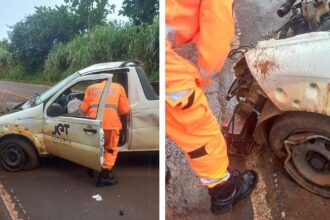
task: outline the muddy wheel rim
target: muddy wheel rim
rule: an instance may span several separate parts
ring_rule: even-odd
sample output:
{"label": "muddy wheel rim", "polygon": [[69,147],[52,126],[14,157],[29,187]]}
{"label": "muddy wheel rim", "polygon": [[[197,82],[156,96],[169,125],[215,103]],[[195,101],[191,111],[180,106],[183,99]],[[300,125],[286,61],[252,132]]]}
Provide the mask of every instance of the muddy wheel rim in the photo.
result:
{"label": "muddy wheel rim", "polygon": [[300,134],[291,136],[284,142],[287,153],[287,157],[285,161],[285,168],[292,178],[296,180],[302,186],[310,191],[325,197],[330,197],[330,139],[321,135],[309,134]]}
{"label": "muddy wheel rim", "polygon": [[2,153],[2,164],[6,167],[12,170],[19,170],[23,168],[25,164],[26,160],[25,153],[18,145],[12,144],[8,146],[7,146],[5,150]]}

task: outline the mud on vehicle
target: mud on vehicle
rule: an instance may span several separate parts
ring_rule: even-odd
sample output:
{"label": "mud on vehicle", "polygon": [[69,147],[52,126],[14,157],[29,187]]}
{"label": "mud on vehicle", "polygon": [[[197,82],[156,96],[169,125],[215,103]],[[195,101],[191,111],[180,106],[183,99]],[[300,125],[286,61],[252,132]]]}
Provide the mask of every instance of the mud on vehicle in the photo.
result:
{"label": "mud on vehicle", "polygon": [[244,54],[235,64],[233,68],[236,78],[228,92],[227,99],[236,98],[237,104],[233,113],[226,118],[223,128],[228,143],[239,155],[249,154],[253,144],[270,145],[275,153],[283,162],[285,169],[294,180],[309,191],[325,197],[330,197],[330,76],[329,72],[330,66],[328,59],[330,55],[330,17],[328,0],[308,0],[296,1],[288,0],[278,11],[278,15],[282,17],[292,9],[292,13],[282,27],[272,33],[272,39],[260,42],[254,47],[242,47],[232,51],[230,56],[237,54]]}
{"label": "mud on vehicle", "polygon": [[[8,171],[19,171],[23,169],[32,169],[37,167],[40,156],[54,155],[99,171],[103,162],[104,133],[102,127],[103,110],[111,82],[120,83],[125,89],[131,105],[131,110],[129,114],[121,117],[123,128],[121,132],[119,143],[119,151],[151,151],[159,149],[159,98],[154,91],[141,65],[135,62],[129,61],[125,62],[117,62],[96,64],[75,73],[53,86],[43,93],[14,107],[10,113],[0,117],[0,158],[2,167]],[[79,112],[80,107],[79,103],[83,100],[86,88],[90,85],[103,80],[107,81],[100,100],[96,118],[90,118]],[[75,103],[76,110],[70,110],[71,103]]]}

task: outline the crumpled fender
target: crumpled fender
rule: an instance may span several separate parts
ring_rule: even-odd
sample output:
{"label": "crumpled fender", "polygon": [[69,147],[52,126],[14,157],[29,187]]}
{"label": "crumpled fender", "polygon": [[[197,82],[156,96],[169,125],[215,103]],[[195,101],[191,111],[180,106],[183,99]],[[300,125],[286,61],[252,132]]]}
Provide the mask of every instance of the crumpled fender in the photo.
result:
{"label": "crumpled fender", "polygon": [[35,134],[29,129],[28,128],[21,125],[13,124],[5,124],[0,126],[0,140],[5,137],[9,135],[18,135],[26,138],[31,141],[36,148],[36,149],[39,153],[40,154],[47,154],[45,147],[45,145],[43,139],[42,134]]}
{"label": "crumpled fender", "polygon": [[330,116],[330,65],[329,61],[330,53],[330,32],[314,32],[282,40],[269,40],[259,42],[255,48],[248,50],[245,54],[246,61],[253,76],[268,97],[279,110],[284,111],[303,111],[314,112]]}

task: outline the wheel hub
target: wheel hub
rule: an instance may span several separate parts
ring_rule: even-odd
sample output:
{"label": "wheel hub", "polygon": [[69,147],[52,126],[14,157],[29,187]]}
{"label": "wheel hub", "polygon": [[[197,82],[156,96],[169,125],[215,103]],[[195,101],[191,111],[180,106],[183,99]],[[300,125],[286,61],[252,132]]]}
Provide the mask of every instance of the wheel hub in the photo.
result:
{"label": "wheel hub", "polygon": [[7,167],[16,168],[20,168],[24,166],[26,160],[25,155],[21,148],[15,145],[9,145],[2,153],[2,163]]}
{"label": "wheel hub", "polygon": [[330,153],[329,149],[330,143],[330,139],[326,137],[318,135],[306,134],[301,134],[297,135],[294,135],[284,142],[285,147],[288,154],[285,163],[285,168],[290,175],[300,184],[309,190],[317,193],[330,198]]}
{"label": "wheel hub", "polygon": [[15,149],[13,148],[11,148],[7,150],[5,156],[5,160],[8,165],[15,166],[18,164],[21,157],[20,152],[19,152]]}
{"label": "wheel hub", "polygon": [[325,171],[328,167],[329,161],[322,155],[316,152],[312,151],[309,151],[306,156],[306,160],[307,160],[311,167],[318,171]]}

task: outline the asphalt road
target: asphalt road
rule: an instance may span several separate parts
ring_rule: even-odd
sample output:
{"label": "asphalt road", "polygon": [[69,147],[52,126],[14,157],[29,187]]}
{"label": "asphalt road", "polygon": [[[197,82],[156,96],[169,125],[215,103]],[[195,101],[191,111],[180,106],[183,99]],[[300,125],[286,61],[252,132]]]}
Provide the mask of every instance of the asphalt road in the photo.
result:
{"label": "asphalt road", "polygon": [[[0,168],[0,220],[24,219],[51,220],[64,219],[73,220],[77,219],[81,220],[100,219],[157,219],[159,215],[159,188],[158,153],[144,153],[120,153],[117,162],[114,173],[119,180],[118,185],[104,188],[97,188],[95,185],[96,180],[88,176],[84,167],[55,157],[41,159],[39,167],[31,171],[25,171],[13,173],[7,172]],[[2,110],[13,106],[33,96],[34,93],[40,93],[48,87],[21,83],[6,82],[0,81],[0,100]],[[102,198],[102,201],[97,201],[92,197],[99,194]]]}

